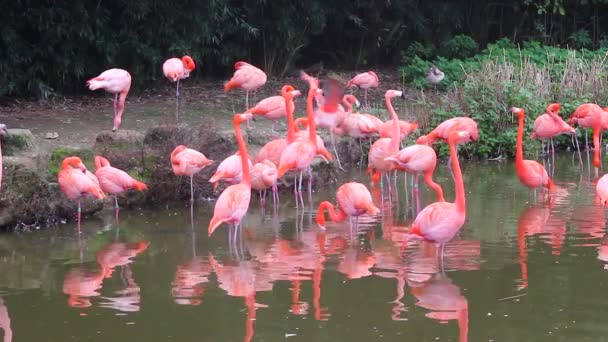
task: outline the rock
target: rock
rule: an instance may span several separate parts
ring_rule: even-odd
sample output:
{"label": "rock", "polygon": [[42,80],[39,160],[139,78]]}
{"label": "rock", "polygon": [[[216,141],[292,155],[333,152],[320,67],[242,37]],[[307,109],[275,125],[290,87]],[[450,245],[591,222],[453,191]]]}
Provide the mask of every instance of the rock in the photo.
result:
{"label": "rock", "polygon": [[93,172],[94,168],[94,156],[95,154],[93,150],[85,148],[74,148],[60,147],[54,150],[53,150],[49,159],[47,168],[46,177],[48,181],[52,182],[56,181],[58,173],[60,169],[62,161],[67,157],[71,156],[75,156],[80,157],[83,162],[87,168]]}
{"label": "rock", "polygon": [[58,134],[57,132],[47,132],[45,135],[45,139],[57,139],[59,135]]}
{"label": "rock", "polygon": [[109,131],[103,131],[98,135],[93,149],[97,155],[100,155],[108,159],[113,166],[120,168],[128,168],[137,165],[142,165],[144,156],[144,145],[145,135],[139,132],[127,130],[120,130],[115,132]]}
{"label": "rock", "polygon": [[33,155],[38,155],[38,147],[35,143],[34,137],[30,130],[26,129],[9,129],[7,134],[3,136],[2,148],[2,152],[4,156],[12,156],[24,154]]}

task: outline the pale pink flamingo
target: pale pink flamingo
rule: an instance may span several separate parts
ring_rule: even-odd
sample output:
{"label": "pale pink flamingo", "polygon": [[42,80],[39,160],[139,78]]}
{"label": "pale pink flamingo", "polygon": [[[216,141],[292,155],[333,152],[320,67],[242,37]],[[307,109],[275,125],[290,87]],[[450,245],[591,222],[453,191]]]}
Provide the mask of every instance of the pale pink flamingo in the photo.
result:
{"label": "pale pink flamingo", "polygon": [[[218,166],[215,172],[209,180],[209,182],[214,184],[214,192],[219,185],[219,181],[223,181],[230,185],[239,183],[242,179],[243,173],[241,157],[240,153],[237,151],[236,153],[228,157],[221,162]],[[250,159],[247,160],[249,167],[253,165]]]}
{"label": "pale pink flamingo", "polygon": [[[411,123],[403,120],[399,120],[400,138],[400,142],[404,139],[415,130],[417,129],[418,125],[417,123]],[[392,120],[384,121],[378,130],[381,138],[387,138],[391,137],[392,131]]]}
{"label": "pale pink flamingo", "polygon": [[90,90],[102,89],[114,95],[113,104],[114,111],[113,126],[112,130],[115,131],[121,126],[121,120],[125,107],[125,101],[131,85],[131,75],[126,70],[120,69],[110,69],[105,71],[98,76],[89,80],[86,82]]}
{"label": "pale pink flamingo", "polygon": [[272,188],[273,196],[273,200],[275,207],[278,202],[277,171],[276,165],[269,160],[265,160],[261,162],[254,164],[251,169],[251,185],[252,189],[257,190],[260,194],[260,200],[263,207],[266,196],[266,191],[268,188]]}
{"label": "pale pink flamingo", "polygon": [[78,204],[77,218],[78,220],[78,232],[80,235],[81,207],[81,199],[83,196],[90,195],[101,200],[106,197],[99,184],[94,178],[95,176],[90,173],[82,162],[80,158],[73,156],[65,158],[62,162],[61,169],[58,174],[58,183],[61,190],[70,200],[77,200]]}
{"label": "pale pink flamingo", "polygon": [[600,204],[603,206],[607,206],[608,208],[608,174],[604,174],[598,181],[596,185],[596,194]]}
{"label": "pale pink flamingo", "polygon": [[132,189],[139,191],[147,190],[147,185],[133,178],[125,172],[121,170],[111,166],[109,161],[105,158],[100,156],[95,156],[95,175],[99,182],[101,189],[107,194],[114,195],[115,201],[115,209],[119,209],[117,198],[119,194]]}
{"label": "pale pink flamingo", "polygon": [[518,126],[516,146],[516,171],[521,183],[529,188],[534,189],[545,185],[550,191],[553,187],[553,183],[544,167],[538,162],[531,160],[523,160],[523,134],[525,113],[523,109],[514,107],[510,110],[518,116]]}
{"label": "pale pink flamingo", "polygon": [[247,161],[249,158],[246,145],[241,133],[240,124],[244,121],[252,119],[252,114],[235,114],[233,121],[234,128],[242,163],[242,179],[239,184],[229,185],[220,195],[216,202],[214,210],[214,214],[208,226],[208,235],[211,236],[214,231],[223,223],[230,224],[236,227],[234,233],[233,242],[236,243],[236,238],[241,221],[248,211],[251,194],[251,182],[249,165]]}
{"label": "pale pink flamingo", "polygon": [[[531,135],[531,139],[539,138],[542,139],[550,139],[552,158],[554,161],[554,146],[553,137],[562,134],[575,134],[575,129],[566,123],[559,115],[560,103],[553,103],[548,106],[545,113],[537,117],[534,122],[533,131]],[[547,152],[548,150],[548,144],[547,146]],[[582,159],[581,164],[582,166]]]}
{"label": "pale pink flamingo", "polygon": [[[596,173],[601,164],[600,157],[600,152],[601,148],[600,143],[600,135],[602,130],[607,128],[608,120],[604,120],[604,112],[601,107],[596,104],[591,103],[587,103],[579,106],[575,111],[570,118],[570,125],[574,125],[576,122],[581,127],[588,128],[592,128],[593,132],[594,155],[593,162],[596,169]],[[587,135],[586,133],[586,146],[588,146]]]}
{"label": "pale pink flamingo", "polygon": [[328,201],[324,201],[319,205],[316,220],[317,224],[324,228],[325,224],[325,217],[324,210],[327,209],[331,220],[335,222],[341,222],[347,218],[357,217],[364,214],[375,216],[380,211],[374,204],[370,192],[363,184],[355,182],[349,182],[340,186],[336,192],[336,200],[338,207],[337,211],[332,203]]}
{"label": "pale pink flamingo", "polygon": [[410,228],[409,233],[419,236],[428,241],[439,243],[441,247],[441,265],[443,265],[443,254],[445,243],[451,240],[460,230],[464,224],[466,215],[465,189],[459,161],[456,152],[456,145],[457,141],[470,141],[472,138],[470,133],[466,131],[453,131],[448,138],[452,167],[454,173],[455,191],[456,198],[454,203],[448,202],[436,202],[429,205],[422,210],[416,217]]}
{"label": "pale pink flamingo", "polygon": [[372,71],[362,73],[358,74],[346,83],[346,87],[352,87],[356,86],[364,90],[364,101],[365,107],[368,107],[367,94],[369,88],[377,88],[379,85],[379,78],[376,73]]}
{"label": "pale pink flamingo", "polygon": [[291,108],[295,107],[294,101],[294,97],[302,95],[300,91],[294,89],[286,101],[285,97],[282,95],[274,96],[263,99],[254,106],[246,111],[246,113],[249,113],[263,117],[272,121],[272,132],[275,133],[275,122],[279,119],[287,116],[286,102],[290,101]]}
{"label": "pale pink flamingo", "polygon": [[178,119],[179,101],[179,84],[180,80],[187,78],[190,74],[196,67],[193,59],[190,56],[186,55],[181,58],[171,58],[166,60],[163,64],[163,72],[166,78],[173,82],[176,82],[176,120]]}
{"label": "pale pink flamingo", "polygon": [[437,202],[444,202],[443,191],[440,185],[433,181],[432,177],[437,163],[437,158],[435,150],[431,146],[417,144],[405,148],[401,150],[396,154],[385,159],[396,164],[396,169],[405,172],[414,174],[416,178],[415,187],[418,188],[418,177],[422,172],[424,175],[424,179],[428,186],[435,191],[437,198]]}
{"label": "pale pink flamingo", "polygon": [[338,123],[334,129],[334,133],[341,135],[348,135],[354,138],[358,139],[362,155],[363,151],[361,139],[365,138],[369,138],[378,133],[378,128],[377,123],[372,120],[369,116],[359,113],[348,113],[348,111],[343,119],[338,119]]}
{"label": "pale pink flamingo", "polygon": [[260,69],[248,63],[241,61],[235,63],[235,72],[233,76],[224,86],[224,90],[227,92],[234,88],[240,88],[246,90],[246,110],[249,110],[249,92],[257,89],[263,86],[267,80],[267,75]]}
{"label": "pale pink flamingo", "polygon": [[209,281],[209,276],[211,273],[211,267],[207,261],[200,257],[196,257],[196,256],[186,262],[178,265],[174,280],[172,283],[172,295],[176,304],[197,306],[201,304],[204,293],[204,289],[203,285]]}
{"label": "pale pink flamingo", "polygon": [[188,148],[184,145],[179,145],[172,151],[170,159],[173,171],[176,176],[186,176],[190,177],[191,204],[194,200],[194,195],[193,178],[195,174],[199,172],[207,166],[213,163],[213,161],[208,159],[204,154],[198,151]]}
{"label": "pale pink flamingo", "polygon": [[[392,133],[390,138],[381,138],[375,141],[370,148],[368,155],[368,170],[371,174],[372,170],[374,174],[371,179],[377,179],[377,175],[387,175],[388,180],[388,173],[394,169],[394,163],[385,160],[385,159],[395,154],[399,151],[400,140],[399,119],[395,111],[391,102],[391,99],[395,97],[403,97],[403,92],[395,90],[388,90],[385,94],[386,105],[393,122]],[[390,180],[388,183],[390,190]]]}

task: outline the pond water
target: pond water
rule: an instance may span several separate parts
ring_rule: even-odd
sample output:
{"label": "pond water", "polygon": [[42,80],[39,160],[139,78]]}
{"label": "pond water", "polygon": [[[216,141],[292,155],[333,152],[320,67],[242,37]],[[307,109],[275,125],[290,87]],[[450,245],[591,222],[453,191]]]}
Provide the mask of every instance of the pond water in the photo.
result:
{"label": "pond water", "polygon": [[[0,235],[0,335],[7,341],[86,341],[552,341],[598,341],[607,339],[608,325],[604,318],[608,302],[608,271],[597,255],[605,232],[604,209],[594,202],[594,179],[587,167],[580,173],[577,159],[568,153],[557,156],[555,179],[558,189],[550,199],[539,195],[535,198],[518,182],[512,162],[487,162],[463,163],[467,200],[467,220],[461,234],[446,246],[443,272],[437,266],[434,244],[405,240],[405,228],[413,219],[416,208],[410,186],[405,191],[401,175],[398,192],[389,200],[387,193],[371,189],[377,206],[384,208],[382,217],[360,219],[358,232],[349,230],[348,223],[328,224],[326,232],[319,229],[314,220],[317,205],[323,200],[334,200],[337,184],[321,187],[304,209],[296,210],[292,194],[283,193],[279,209],[273,210],[271,200],[263,211],[254,195],[244,226],[243,236],[235,250],[228,247],[228,229],[224,225],[209,238],[206,230],[215,203],[199,201],[192,210],[184,203],[169,205],[154,211],[123,210],[117,222],[111,209],[84,220],[80,239],[71,223],[49,230]],[[436,172],[436,180],[444,186],[447,200],[453,201],[453,184],[443,161]],[[434,196],[422,182],[419,197],[421,207],[435,200]],[[354,178],[370,184],[359,169],[343,180]]]}

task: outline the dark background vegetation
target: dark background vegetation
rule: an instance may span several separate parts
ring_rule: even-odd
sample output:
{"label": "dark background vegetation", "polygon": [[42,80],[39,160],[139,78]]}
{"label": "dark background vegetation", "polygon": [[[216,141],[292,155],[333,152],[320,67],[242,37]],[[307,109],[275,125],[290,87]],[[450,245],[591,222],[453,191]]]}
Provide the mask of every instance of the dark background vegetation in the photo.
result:
{"label": "dark background vegetation", "polygon": [[248,60],[264,69],[272,76],[282,76],[297,68],[304,68],[322,62],[326,68],[352,69],[396,65],[409,56],[415,55],[431,59],[439,55],[447,57],[468,57],[501,37],[516,43],[532,39],[544,44],[594,49],[608,44],[607,25],[600,17],[608,11],[608,0],[466,0],[450,1],[428,0],[300,0],[189,0],[177,1],[155,0],[107,0],[85,1],[15,0],[3,2],[0,14],[0,96],[23,96],[45,97],[53,93],[68,94],[86,91],[83,85],[86,80],[111,67],[125,68],[133,74],[134,88],[141,88],[149,82],[162,77],[161,66],[165,58],[187,54],[194,57],[202,71],[192,74],[194,78],[225,77],[236,60]]}

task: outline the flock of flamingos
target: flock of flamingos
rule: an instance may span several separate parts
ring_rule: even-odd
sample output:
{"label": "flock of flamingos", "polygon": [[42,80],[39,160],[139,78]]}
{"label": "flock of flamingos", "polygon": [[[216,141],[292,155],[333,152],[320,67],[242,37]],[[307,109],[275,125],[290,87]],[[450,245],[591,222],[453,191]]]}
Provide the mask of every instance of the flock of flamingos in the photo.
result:
{"label": "flock of flamingos", "polygon": [[[416,181],[421,173],[425,182],[436,194],[438,200],[421,210],[409,228],[409,236],[437,243],[442,247],[437,255],[443,257],[443,246],[459,232],[465,222],[466,212],[465,189],[456,146],[478,140],[479,136],[476,122],[469,117],[454,117],[443,122],[430,132],[418,138],[416,144],[400,149],[402,139],[416,129],[418,125],[400,120],[391,103],[392,98],[404,96],[400,90],[387,90],[385,94],[386,106],[392,120],[384,122],[373,115],[353,112],[353,104],[359,103],[354,96],[343,94],[346,87],[364,88],[367,100],[367,89],[380,86],[378,76],[372,71],[359,74],[345,84],[331,78],[317,79],[303,72],[301,76],[309,85],[306,100],[306,118],[294,119],[294,98],[302,93],[290,85],[283,86],[280,95],[266,98],[249,109],[249,92],[263,86],[267,79],[266,74],[258,68],[245,62],[236,62],[234,76],[225,84],[225,92],[237,87],[246,91],[246,111],[234,115],[233,123],[238,151],[224,160],[209,181],[217,185],[220,180],[230,184],[219,196],[208,229],[209,236],[222,224],[230,225],[230,244],[235,243],[241,221],[248,211],[252,189],[260,191],[260,197],[272,188],[275,205],[278,200],[277,181],[288,173],[295,173],[294,190],[297,205],[302,202],[302,180],[304,172],[308,174],[308,188],[310,192],[312,180],[311,162],[318,157],[328,162],[335,160],[341,168],[332,134],[348,135],[360,139],[372,139],[379,136],[371,145],[368,156],[368,171],[373,181],[385,185],[391,193],[391,173],[401,171],[415,175]],[[78,220],[80,224],[80,198],[87,194],[103,200],[106,194],[115,196],[130,189],[145,190],[147,185],[132,178],[126,173],[111,166],[108,160],[100,156],[95,156],[95,174],[90,173],[78,157],[69,157],[64,160],[58,178],[60,187],[67,197],[78,201]],[[354,220],[361,215],[376,215],[381,210],[374,204],[370,192],[364,184],[349,182],[340,186],[336,193],[336,207],[326,200],[319,205],[316,221],[324,229],[326,209],[332,221]],[[287,137],[269,141],[251,162],[240,126],[252,119],[255,114],[272,120],[287,118]],[[516,173],[522,183],[530,189],[545,188],[550,192],[554,185],[544,166],[533,160],[523,160],[524,109],[511,108],[518,118],[516,149]],[[91,90],[102,89],[114,94],[114,130],[119,129],[131,78],[127,70],[111,69],[86,82]],[[608,113],[596,104],[583,104],[572,115],[569,123],[593,129],[595,172],[600,165],[600,131],[608,127]],[[175,176],[190,176],[192,202],[194,194],[192,179],[196,173],[213,163],[202,153],[180,144],[172,151],[170,160]],[[444,141],[449,145],[450,159],[449,164],[455,185],[455,202],[445,202],[441,185],[433,181],[433,173],[437,163],[437,154],[431,146],[438,141]],[[550,104],[545,113],[536,118],[532,138],[549,139],[559,134],[576,132],[559,114],[560,104]],[[188,56],[166,60],[163,66],[164,75],[176,84],[176,95],[179,102],[179,83],[195,69],[194,61]],[[597,193],[603,205],[608,199],[608,177],[604,176],[597,182]],[[333,154],[327,150],[323,141],[317,134],[317,127],[329,129],[332,139]],[[433,66],[427,75],[428,82],[437,82],[438,69]]]}

